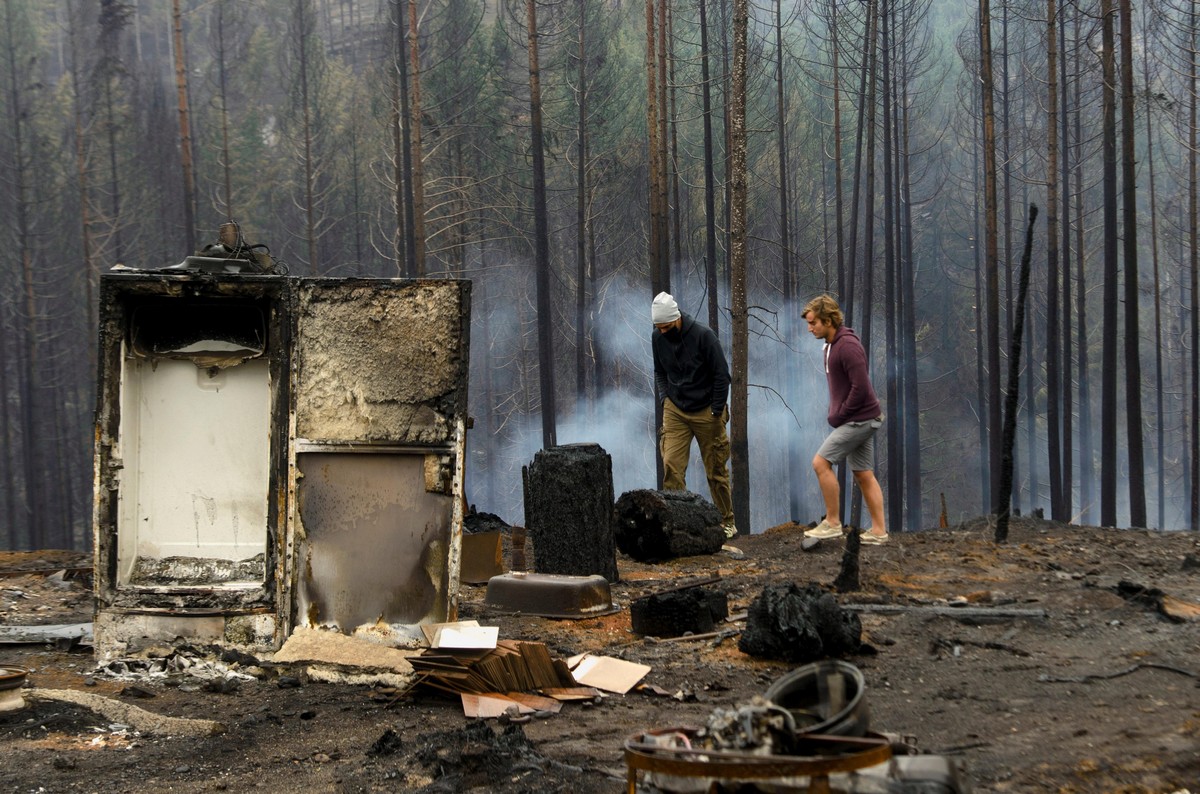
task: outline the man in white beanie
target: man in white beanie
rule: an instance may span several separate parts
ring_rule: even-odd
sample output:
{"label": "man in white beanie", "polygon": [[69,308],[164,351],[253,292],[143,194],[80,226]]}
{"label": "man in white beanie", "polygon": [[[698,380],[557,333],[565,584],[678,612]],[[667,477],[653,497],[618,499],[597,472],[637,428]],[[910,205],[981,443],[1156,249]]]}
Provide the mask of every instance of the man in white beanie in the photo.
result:
{"label": "man in white beanie", "polygon": [[731,449],[725,426],[728,420],[727,402],[730,383],[729,368],[716,333],[680,311],[675,299],[667,292],[660,292],[652,302],[652,321],[656,329],[652,336],[656,393],[663,402],[663,419],[659,434],[664,470],[663,489],[668,490],[686,490],[685,478],[693,438],[699,446],[713,503],[720,513],[727,539],[739,534],[734,522],[728,465]]}

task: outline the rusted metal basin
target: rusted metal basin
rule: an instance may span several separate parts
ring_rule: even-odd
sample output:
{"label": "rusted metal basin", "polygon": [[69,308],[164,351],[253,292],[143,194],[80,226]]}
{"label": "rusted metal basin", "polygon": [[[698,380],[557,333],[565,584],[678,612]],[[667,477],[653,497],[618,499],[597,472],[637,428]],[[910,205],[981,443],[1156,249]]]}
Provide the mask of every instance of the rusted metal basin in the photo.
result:
{"label": "rusted metal basin", "polygon": [[610,614],[619,610],[612,604],[609,582],[600,575],[580,576],[510,572],[493,577],[489,580],[485,602],[488,606],[507,611],[560,619],[580,619]]}
{"label": "rusted metal basin", "polygon": [[21,690],[25,683],[29,671],[25,668],[17,666],[5,665],[0,667],[0,712],[16,711],[25,707],[25,703]]}
{"label": "rusted metal basin", "polygon": [[696,730],[691,728],[669,728],[638,734],[626,741],[624,749],[628,794],[639,792],[638,777],[642,771],[657,790],[676,792],[705,792],[716,789],[719,781],[764,781],[767,785],[752,790],[761,790],[829,794],[831,775],[859,770],[887,762],[892,758],[889,740],[873,733],[863,737],[831,737],[819,735],[807,735],[802,750],[806,755],[759,755],[748,752],[721,751],[704,748]]}
{"label": "rusted metal basin", "polygon": [[795,720],[797,732],[841,736],[864,736],[869,730],[869,712],[865,695],[865,681],[860,669],[842,660],[825,660],[799,667],[776,681],[766,690],[765,698],[791,712]]}

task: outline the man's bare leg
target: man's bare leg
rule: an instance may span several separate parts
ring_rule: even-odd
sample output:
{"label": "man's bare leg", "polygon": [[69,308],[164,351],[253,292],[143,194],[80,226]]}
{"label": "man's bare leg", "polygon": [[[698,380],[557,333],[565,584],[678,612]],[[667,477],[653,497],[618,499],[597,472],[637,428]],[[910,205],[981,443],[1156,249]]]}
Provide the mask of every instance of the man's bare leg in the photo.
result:
{"label": "man's bare leg", "polygon": [[878,537],[887,535],[883,503],[882,491],[872,470],[854,471],[855,480],[862,494],[872,522],[871,533]]}
{"label": "man's bare leg", "polygon": [[832,526],[840,526],[840,486],[831,462],[819,455],[813,457],[812,465],[818,479],[820,489],[825,503],[826,510],[825,521]]}

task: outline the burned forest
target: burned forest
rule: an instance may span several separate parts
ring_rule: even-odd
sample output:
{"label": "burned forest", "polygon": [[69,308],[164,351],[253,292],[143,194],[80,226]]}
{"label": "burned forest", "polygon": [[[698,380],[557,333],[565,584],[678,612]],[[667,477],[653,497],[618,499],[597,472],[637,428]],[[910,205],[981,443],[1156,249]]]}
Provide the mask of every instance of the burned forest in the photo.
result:
{"label": "burned forest", "polygon": [[[821,349],[805,336],[800,307],[815,294],[834,294],[869,352],[872,376],[888,419],[878,458],[890,526],[912,532],[1000,511],[1005,413],[1013,419],[1011,510],[1104,527],[1194,529],[1200,521],[1195,293],[1195,194],[1189,14],[1168,0],[1094,8],[1054,4],[1016,15],[1009,6],[906,3],[518,3],[513,0],[160,0],[135,4],[8,0],[0,45],[0,216],[10,219],[0,261],[9,289],[0,294],[0,545],[16,550],[90,548],[101,275],[117,268],[164,269],[193,256],[252,251],[282,273],[309,278],[463,279],[472,282],[465,485],[469,505],[524,523],[523,469],[542,448],[598,443],[613,457],[615,493],[658,486],[647,302],[660,290],[717,333],[733,367],[730,428],[736,520],[751,531],[806,517],[820,499],[807,462],[824,433]],[[1021,240],[1032,241],[1023,329],[1016,328]],[[687,488],[708,495],[695,474]]]}
{"label": "burned forest", "polygon": [[[1196,794],[1200,777],[1200,215],[1197,14],[1176,0],[1010,3],[645,0],[0,0],[0,391],[0,788],[11,791],[605,791],[1072,792]],[[702,412],[727,430],[691,449],[684,490],[665,490],[663,404],[653,342],[674,322],[704,325],[727,362],[729,393]],[[817,295],[833,296],[860,345],[879,409],[873,459],[884,506],[857,464],[840,464],[834,501],[817,455],[833,424],[827,347],[803,313]],[[727,446],[731,498],[700,457]],[[663,292],[679,318],[656,315]]]}

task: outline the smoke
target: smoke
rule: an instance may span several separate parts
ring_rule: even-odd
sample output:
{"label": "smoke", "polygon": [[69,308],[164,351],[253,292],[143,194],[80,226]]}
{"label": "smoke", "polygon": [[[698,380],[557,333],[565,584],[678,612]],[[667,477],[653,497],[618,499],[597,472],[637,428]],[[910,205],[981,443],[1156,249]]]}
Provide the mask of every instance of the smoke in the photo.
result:
{"label": "smoke", "polygon": [[[825,511],[811,466],[811,458],[829,430],[826,420],[828,397],[822,365],[822,346],[802,325],[795,330],[786,325],[788,314],[778,307],[760,306],[751,309],[750,328],[747,428],[752,533],[788,520],[813,521]],[[557,444],[596,443],[611,456],[615,497],[629,490],[656,487],[656,442],[649,291],[614,279],[603,287],[589,324],[599,380],[584,398],[557,405],[556,440]],[[483,395],[484,379],[491,377],[490,436],[478,421],[468,436],[468,500],[482,511],[495,513],[511,523],[523,523],[522,467],[527,466],[542,447],[541,415],[537,409],[507,411],[500,422],[498,406],[522,392],[520,370],[507,364],[530,354],[520,327],[531,319],[521,316],[519,301],[499,301],[500,307],[487,309],[486,326],[479,310],[473,320],[472,414],[479,417],[484,409],[474,402]],[[707,325],[707,305],[701,284],[683,274],[673,292],[682,309]],[[711,499],[697,447],[693,445],[686,480],[689,490]],[[723,310],[720,331],[727,358],[731,358],[728,312]],[[525,398],[533,406],[528,384],[536,384],[536,367],[525,372]]]}

